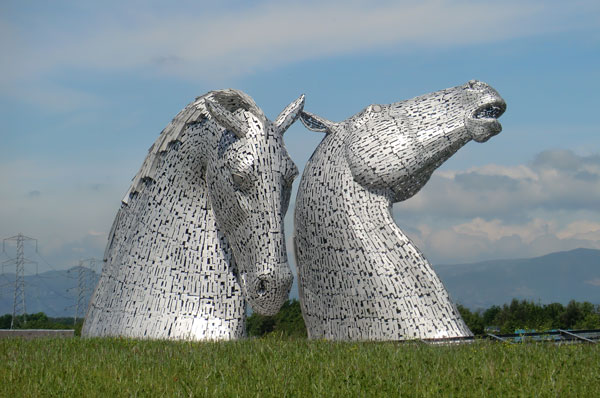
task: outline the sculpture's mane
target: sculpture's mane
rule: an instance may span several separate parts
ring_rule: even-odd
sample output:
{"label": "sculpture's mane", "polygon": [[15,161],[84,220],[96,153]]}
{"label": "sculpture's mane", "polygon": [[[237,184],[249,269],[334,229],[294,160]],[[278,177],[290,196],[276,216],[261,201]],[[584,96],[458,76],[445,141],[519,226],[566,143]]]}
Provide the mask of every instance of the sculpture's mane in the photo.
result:
{"label": "sculpture's mane", "polygon": [[239,109],[251,112],[260,119],[264,120],[265,116],[261,109],[257,106],[250,96],[238,90],[230,89],[209,92],[197,98],[177,114],[169,124],[165,127],[151,147],[149,148],[148,153],[140,169],[133,179],[130,187],[122,200],[123,205],[127,205],[130,199],[142,189],[145,182],[154,180],[156,175],[156,169],[162,154],[163,155],[176,145],[181,144],[185,139],[182,133],[189,126],[212,118],[207,109],[205,103],[206,99],[210,99],[220,104],[232,113]]}

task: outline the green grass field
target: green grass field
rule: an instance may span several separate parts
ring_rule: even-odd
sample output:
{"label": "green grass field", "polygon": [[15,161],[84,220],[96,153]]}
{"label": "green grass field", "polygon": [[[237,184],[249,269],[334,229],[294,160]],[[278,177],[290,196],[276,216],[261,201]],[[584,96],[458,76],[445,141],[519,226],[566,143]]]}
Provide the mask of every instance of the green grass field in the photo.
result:
{"label": "green grass field", "polygon": [[530,344],[510,345],[485,341],[459,346],[428,346],[421,343],[336,343],[272,337],[233,342],[201,343],[131,340],[127,339],[40,339],[36,340],[0,339],[0,397],[105,397],[120,396],[185,397],[189,396],[250,397],[386,396],[483,397],[565,397],[600,397],[600,349],[598,345],[577,344],[557,346],[550,344]]}

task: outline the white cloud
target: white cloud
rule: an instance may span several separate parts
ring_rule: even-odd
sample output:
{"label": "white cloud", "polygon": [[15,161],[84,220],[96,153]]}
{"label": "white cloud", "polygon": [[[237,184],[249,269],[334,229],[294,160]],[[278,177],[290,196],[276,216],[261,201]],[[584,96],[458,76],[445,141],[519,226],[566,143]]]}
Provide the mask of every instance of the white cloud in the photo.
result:
{"label": "white cloud", "polygon": [[[163,74],[197,80],[252,73],[256,70],[318,57],[377,50],[394,51],[410,51],[415,48],[440,48],[494,42],[584,26],[586,13],[594,15],[598,7],[592,2],[579,3],[576,8],[572,3],[540,1],[525,2],[509,1],[501,2],[424,0],[420,1],[359,1],[323,0],[298,3],[294,2],[265,1],[254,3],[252,7],[239,5],[219,8],[203,2],[187,3],[179,8],[150,6],[138,2],[85,7],[70,5],[60,16],[48,17],[33,14],[29,20],[36,22],[23,26],[12,23],[6,15],[0,23],[1,45],[12,55],[3,59],[0,86],[22,96],[31,94],[30,102],[42,101],[52,90],[42,88],[39,94],[23,89],[22,84],[48,77],[59,71],[95,70]],[[59,103],[76,103],[86,94],[63,86]],[[567,20],[578,21],[578,26],[565,25]],[[566,19],[566,15],[581,17]]]}
{"label": "white cloud", "polygon": [[563,239],[567,239],[571,238],[593,240],[600,242],[600,223],[596,222],[591,222],[588,220],[579,220],[569,224],[556,234],[558,238]]}
{"label": "white cloud", "polygon": [[480,218],[476,218],[467,223],[460,224],[452,228],[458,234],[482,237],[491,242],[499,240],[506,237],[517,236],[523,242],[528,244],[535,240],[537,237],[546,235],[551,232],[555,232],[556,228],[553,221],[548,221],[541,219],[534,219],[527,223],[521,224],[505,224],[502,220],[496,219],[489,221],[484,220]]}
{"label": "white cloud", "polygon": [[523,216],[525,212],[537,209],[549,210],[568,209],[574,210],[579,209],[597,210],[600,199],[600,155],[578,156],[572,152],[564,150],[552,150],[540,153],[530,165],[507,166],[489,165],[469,169],[465,171],[447,171],[436,173],[420,194],[397,206],[398,212],[437,214],[445,216],[452,214],[456,217],[478,217],[491,218],[499,216]]}
{"label": "white cloud", "polygon": [[597,279],[594,279],[586,281],[584,282],[591,285],[600,287],[600,278],[595,278]]}
{"label": "white cloud", "polygon": [[553,220],[535,220],[529,223],[519,224],[508,224],[498,220],[488,223],[481,224],[481,220],[477,219],[470,222],[440,229],[430,228],[428,234],[418,234],[415,242],[434,264],[442,264],[478,261],[482,260],[506,258],[524,258],[544,255],[548,253],[583,247],[587,248],[600,249],[600,241],[597,234],[593,236],[579,236],[560,238],[562,228],[557,228]]}
{"label": "white cloud", "polygon": [[567,250],[579,247],[600,248],[600,155],[580,156],[570,151],[553,150],[539,153],[531,164],[511,167],[492,165],[472,168],[464,171],[446,171],[437,173],[423,190],[412,199],[395,205],[394,212],[397,222],[434,263],[448,263],[497,258],[512,258],[542,255],[554,251]]}

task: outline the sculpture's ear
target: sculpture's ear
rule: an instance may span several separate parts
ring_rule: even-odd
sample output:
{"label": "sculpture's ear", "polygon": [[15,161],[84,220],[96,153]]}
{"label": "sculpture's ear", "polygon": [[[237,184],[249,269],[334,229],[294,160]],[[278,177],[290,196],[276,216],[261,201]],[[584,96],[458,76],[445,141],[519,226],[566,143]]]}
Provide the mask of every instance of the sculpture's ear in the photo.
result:
{"label": "sculpture's ear", "polygon": [[331,131],[331,129],[336,123],[330,121],[308,112],[302,111],[300,115],[300,118],[305,127],[312,131],[323,132],[329,134]]}
{"label": "sculpture's ear", "polygon": [[215,120],[221,125],[235,134],[239,138],[245,137],[248,128],[247,124],[237,118],[230,112],[218,103],[209,99],[205,100],[206,107],[208,111]]}
{"label": "sculpture's ear", "polygon": [[305,102],[305,98],[304,94],[297,99],[288,105],[279,115],[274,122],[275,127],[278,132],[283,135],[288,128],[297,120],[301,113]]}

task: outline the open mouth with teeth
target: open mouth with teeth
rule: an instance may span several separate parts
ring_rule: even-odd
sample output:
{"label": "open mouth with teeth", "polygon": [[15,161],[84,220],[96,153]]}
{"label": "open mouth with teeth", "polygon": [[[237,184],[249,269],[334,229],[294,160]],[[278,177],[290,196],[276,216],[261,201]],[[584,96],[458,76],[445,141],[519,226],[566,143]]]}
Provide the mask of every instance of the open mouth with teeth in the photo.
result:
{"label": "open mouth with teeth", "polygon": [[506,109],[506,104],[499,102],[494,103],[485,105],[480,107],[474,112],[472,117],[475,119],[496,119],[500,117],[504,113]]}
{"label": "open mouth with teeth", "polygon": [[466,126],[470,133],[473,140],[480,142],[484,142],[501,131],[502,127],[497,119],[505,112],[506,108],[505,102],[501,100],[497,100],[478,107],[466,120]]}

